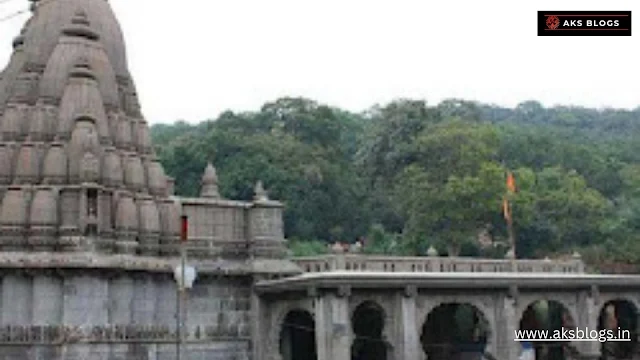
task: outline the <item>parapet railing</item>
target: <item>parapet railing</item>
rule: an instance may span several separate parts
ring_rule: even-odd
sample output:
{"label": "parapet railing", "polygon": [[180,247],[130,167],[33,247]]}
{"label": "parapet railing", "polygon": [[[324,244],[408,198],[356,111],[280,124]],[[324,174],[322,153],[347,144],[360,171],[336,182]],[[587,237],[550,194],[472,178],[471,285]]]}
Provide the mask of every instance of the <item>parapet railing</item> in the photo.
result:
{"label": "parapet railing", "polygon": [[553,273],[585,273],[585,266],[581,259],[577,258],[566,260],[534,260],[488,259],[457,257],[441,257],[435,256],[413,257],[391,256],[377,256],[361,254],[332,254],[323,256],[301,257],[292,258],[304,272],[351,271],[400,272],[488,272],[496,273],[507,272]]}

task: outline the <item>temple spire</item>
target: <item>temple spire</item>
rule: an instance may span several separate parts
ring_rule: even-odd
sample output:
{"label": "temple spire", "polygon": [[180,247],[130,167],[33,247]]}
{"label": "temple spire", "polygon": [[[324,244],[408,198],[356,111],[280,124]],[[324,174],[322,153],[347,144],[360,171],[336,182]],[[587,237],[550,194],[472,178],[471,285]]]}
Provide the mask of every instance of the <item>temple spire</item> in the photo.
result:
{"label": "temple spire", "polygon": [[267,191],[264,188],[263,184],[261,180],[258,180],[256,184],[254,190],[254,200],[257,201],[267,201],[269,200]]}
{"label": "temple spire", "polygon": [[216,170],[214,166],[209,162],[202,177],[201,186],[201,197],[206,198],[220,198],[218,186],[218,179]]}
{"label": "temple spire", "polygon": [[[15,188],[11,191],[0,188],[0,252],[9,249],[27,251],[35,248],[65,251],[92,251],[156,255],[161,247],[170,248],[178,241],[174,224],[173,212],[168,211],[166,175],[152,148],[148,124],[141,113],[136,88],[127,66],[125,45],[121,28],[107,0],[31,0],[33,13],[13,42],[14,51],[0,79],[0,187],[13,184]],[[53,212],[50,218],[42,218],[41,209]],[[55,185],[55,189],[39,190],[44,185]],[[113,206],[102,206],[111,201]]]}

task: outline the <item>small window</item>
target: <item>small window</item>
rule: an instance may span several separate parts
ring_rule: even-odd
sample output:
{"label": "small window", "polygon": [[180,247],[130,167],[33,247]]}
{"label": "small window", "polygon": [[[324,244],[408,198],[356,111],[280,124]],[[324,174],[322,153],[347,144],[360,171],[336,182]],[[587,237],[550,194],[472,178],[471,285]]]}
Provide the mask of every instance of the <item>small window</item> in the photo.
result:
{"label": "small window", "polygon": [[97,217],[98,213],[98,193],[97,189],[88,189],[87,192],[87,215],[90,217]]}

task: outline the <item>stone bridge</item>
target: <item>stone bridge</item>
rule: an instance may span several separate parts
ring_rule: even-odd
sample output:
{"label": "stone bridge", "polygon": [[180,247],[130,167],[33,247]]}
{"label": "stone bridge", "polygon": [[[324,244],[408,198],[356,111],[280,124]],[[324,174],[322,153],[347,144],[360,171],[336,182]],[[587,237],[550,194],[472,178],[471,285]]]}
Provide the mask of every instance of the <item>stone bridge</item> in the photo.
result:
{"label": "stone bridge", "polygon": [[[578,256],[565,261],[535,260],[494,260],[445,257],[376,257],[353,254],[339,254],[309,258],[298,258],[297,263],[306,273],[297,276],[256,282],[252,305],[257,320],[254,325],[254,360],[360,360],[391,360],[464,359],[466,354],[483,352],[488,359],[515,360],[520,355],[522,343],[515,341],[516,331],[535,329],[569,329],[596,330],[617,329],[613,335],[632,339],[628,342],[575,341],[564,343],[536,343],[536,351],[546,351],[544,359],[596,358],[604,353],[609,358],[635,358],[640,297],[640,276],[587,274]],[[536,320],[539,307],[546,307],[547,327],[541,326]],[[460,315],[466,309],[467,326],[461,326]],[[605,313],[614,311],[613,318]]]}

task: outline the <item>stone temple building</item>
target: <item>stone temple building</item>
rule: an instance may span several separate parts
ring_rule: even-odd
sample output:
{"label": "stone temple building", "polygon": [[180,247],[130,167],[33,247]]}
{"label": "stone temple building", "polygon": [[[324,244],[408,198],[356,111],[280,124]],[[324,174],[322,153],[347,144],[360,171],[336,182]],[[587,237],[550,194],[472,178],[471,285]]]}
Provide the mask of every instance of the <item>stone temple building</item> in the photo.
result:
{"label": "stone temple building", "polygon": [[[203,169],[200,198],[177,197],[154,152],[132,78],[128,70],[123,35],[107,0],[31,0],[33,14],[13,42],[13,53],[6,68],[0,74],[0,360],[442,360],[487,359],[510,360],[518,358],[520,343],[514,341],[515,330],[538,329],[544,321],[559,329],[580,325],[584,329],[622,329],[630,334],[626,343],[572,342],[537,345],[542,359],[640,359],[640,276],[588,275],[578,253],[564,261],[441,257],[431,248],[424,257],[367,256],[357,253],[341,253],[342,246],[335,247],[336,254],[287,260],[280,202],[270,200],[261,182],[257,182],[253,202],[226,201],[219,194],[217,173],[212,164]],[[174,274],[181,246],[185,246],[189,264],[197,268],[197,280],[185,296],[179,296]],[[188,216],[188,242],[180,243],[182,215]],[[548,310],[544,316],[537,313],[541,302]]]}
{"label": "stone temple building", "polygon": [[256,187],[255,202],[239,202],[222,199],[218,192],[216,171],[210,164],[204,172],[200,199],[173,197],[173,180],[167,177],[153,150],[147,121],[142,114],[134,82],[128,68],[122,31],[107,0],[31,0],[32,15],[13,42],[13,55],[0,77],[0,360],[44,359],[175,359],[177,290],[172,271],[177,264],[181,214],[189,215],[188,260],[199,272],[184,312],[186,335],[192,342],[188,359],[247,359],[250,355],[250,290],[255,277],[273,278],[297,270],[296,266],[282,259],[285,253],[281,203],[269,200],[260,182]]}

